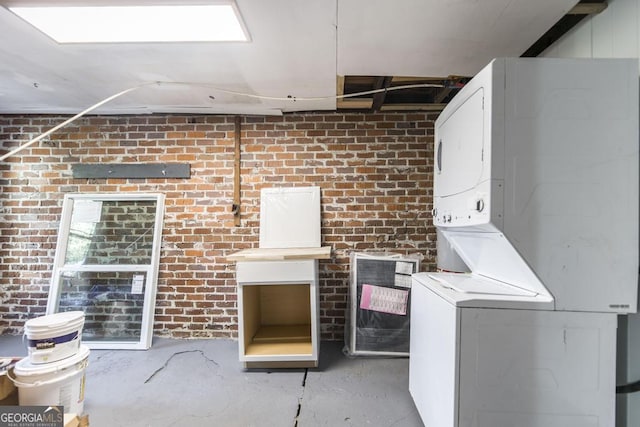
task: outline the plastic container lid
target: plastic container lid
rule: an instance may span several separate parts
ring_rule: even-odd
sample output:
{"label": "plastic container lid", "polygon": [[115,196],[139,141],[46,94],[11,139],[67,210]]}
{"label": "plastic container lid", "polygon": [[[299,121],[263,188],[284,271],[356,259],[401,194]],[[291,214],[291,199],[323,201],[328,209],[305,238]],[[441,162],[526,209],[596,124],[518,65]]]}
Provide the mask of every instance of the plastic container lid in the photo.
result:
{"label": "plastic container lid", "polygon": [[87,346],[81,345],[78,353],[70,357],[54,362],[42,364],[35,364],[31,363],[29,358],[25,358],[17,362],[14,368],[15,375],[21,377],[20,379],[27,379],[23,377],[46,375],[55,373],[66,369],[88,358],[90,351]]}
{"label": "plastic container lid", "polygon": [[29,320],[25,322],[25,329],[33,330],[50,329],[58,328],[74,322],[80,321],[84,322],[84,311],[69,311],[67,312],[62,312],[44,316],[42,316]]}

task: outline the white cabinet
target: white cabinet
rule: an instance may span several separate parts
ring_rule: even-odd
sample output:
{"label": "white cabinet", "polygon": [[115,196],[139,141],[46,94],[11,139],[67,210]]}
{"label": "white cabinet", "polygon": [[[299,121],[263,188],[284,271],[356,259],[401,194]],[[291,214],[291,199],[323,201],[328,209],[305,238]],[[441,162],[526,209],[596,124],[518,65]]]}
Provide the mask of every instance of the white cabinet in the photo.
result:
{"label": "white cabinet", "polygon": [[316,367],[318,363],[319,341],[319,316],[318,263],[317,259],[288,261],[250,261],[237,263],[238,300],[238,327],[239,357],[246,367]]}
{"label": "white cabinet", "polygon": [[294,187],[290,188],[262,188],[261,193],[260,224],[260,247],[243,250],[227,256],[227,260],[237,261],[236,277],[238,288],[238,324],[239,358],[246,368],[313,367],[318,366],[319,340],[319,308],[318,259],[330,258],[331,247],[321,247],[320,194],[320,187]]}

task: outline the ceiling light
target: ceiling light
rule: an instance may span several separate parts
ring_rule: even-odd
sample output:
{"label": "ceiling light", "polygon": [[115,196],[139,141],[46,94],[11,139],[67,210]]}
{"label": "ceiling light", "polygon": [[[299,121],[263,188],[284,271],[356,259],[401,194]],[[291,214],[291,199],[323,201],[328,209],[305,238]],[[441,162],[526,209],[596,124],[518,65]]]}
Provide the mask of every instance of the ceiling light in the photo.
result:
{"label": "ceiling light", "polygon": [[217,3],[208,5],[117,6],[58,6],[8,7],[11,11],[59,43],[108,43],[131,42],[191,42],[214,41],[248,41],[249,38],[235,3]]}

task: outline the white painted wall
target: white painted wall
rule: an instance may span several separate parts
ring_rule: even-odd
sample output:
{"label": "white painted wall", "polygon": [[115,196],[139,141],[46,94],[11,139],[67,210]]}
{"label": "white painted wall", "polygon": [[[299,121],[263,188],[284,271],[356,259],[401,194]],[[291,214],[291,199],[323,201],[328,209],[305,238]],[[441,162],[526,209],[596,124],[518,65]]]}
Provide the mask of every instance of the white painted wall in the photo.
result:
{"label": "white painted wall", "polygon": [[540,56],[559,57],[605,57],[638,58],[640,54],[640,33],[639,29],[640,11],[640,0],[608,0],[609,5],[607,9],[598,15],[585,19],[570,32],[548,49]]}
{"label": "white painted wall", "polygon": [[[584,20],[569,33],[544,52],[541,56],[553,57],[640,58],[640,0],[608,0],[609,7],[600,14]],[[633,381],[640,380],[640,314],[629,316],[627,328],[622,324],[622,339],[618,346],[620,366],[627,365],[626,374],[622,372],[622,380]],[[640,392],[627,395],[626,411],[618,414],[617,427],[640,426]],[[620,408],[624,408],[623,402]],[[611,84],[616,85],[613,80]]]}

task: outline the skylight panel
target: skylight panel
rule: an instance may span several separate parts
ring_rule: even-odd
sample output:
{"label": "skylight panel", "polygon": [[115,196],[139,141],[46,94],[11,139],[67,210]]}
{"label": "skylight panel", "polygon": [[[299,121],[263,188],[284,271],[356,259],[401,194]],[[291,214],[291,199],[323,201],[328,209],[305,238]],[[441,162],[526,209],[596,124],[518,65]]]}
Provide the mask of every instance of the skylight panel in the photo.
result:
{"label": "skylight panel", "polygon": [[10,7],[11,11],[59,43],[103,43],[174,42],[249,41],[248,34],[243,24],[237,8],[234,3],[215,4],[207,5],[191,5],[107,6],[42,6]]}

